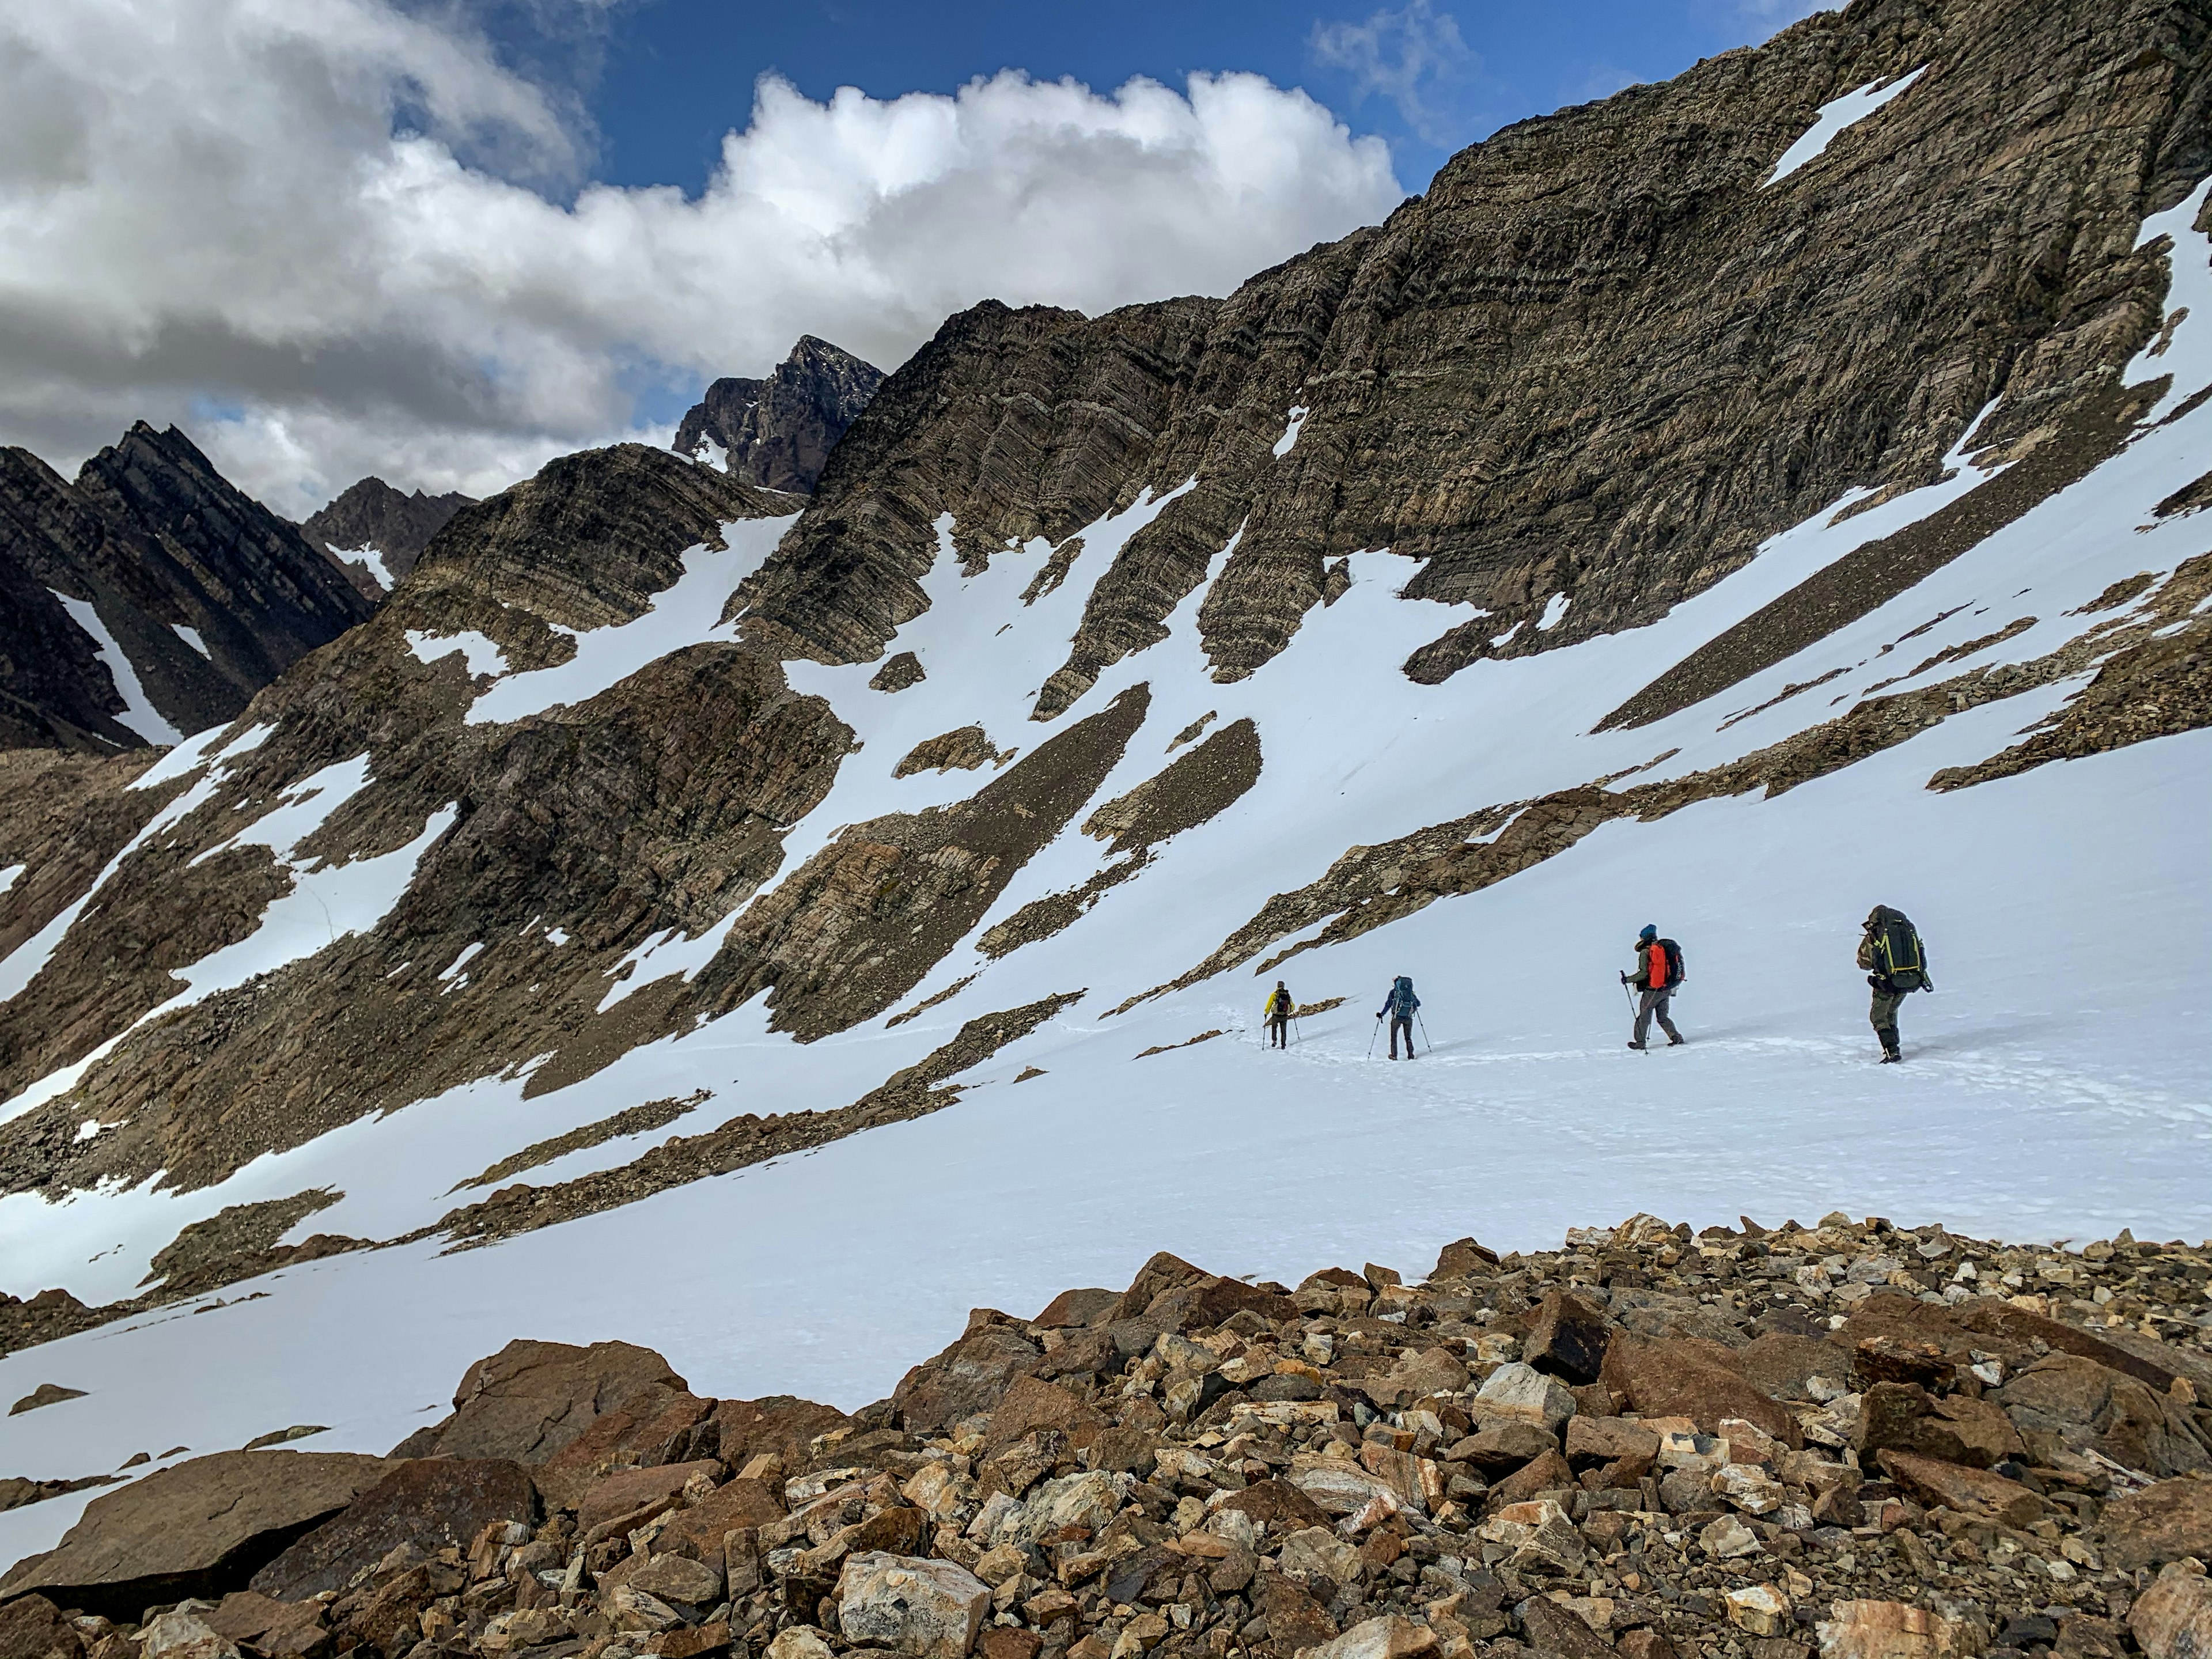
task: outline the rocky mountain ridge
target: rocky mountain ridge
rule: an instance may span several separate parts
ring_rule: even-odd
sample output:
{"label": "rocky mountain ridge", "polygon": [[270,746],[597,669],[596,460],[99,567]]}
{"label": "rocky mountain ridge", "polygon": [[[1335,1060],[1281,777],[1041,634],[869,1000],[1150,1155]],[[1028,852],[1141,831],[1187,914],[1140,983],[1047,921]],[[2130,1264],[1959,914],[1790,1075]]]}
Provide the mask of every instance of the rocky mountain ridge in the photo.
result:
{"label": "rocky mountain ridge", "polygon": [[475,498],[453,491],[432,497],[419,488],[407,495],[373,476],[359,480],[301,523],[301,532],[314,544],[326,549],[351,572],[368,599],[379,599],[411,571],[430,539],[462,508],[474,504]]}
{"label": "rocky mountain ridge", "polygon": [[[1692,1229],[1650,1218],[1571,1232],[1562,1249],[1500,1255],[1468,1237],[1446,1246],[1425,1281],[1376,1265],[1318,1271],[1296,1287],[1219,1277],[1164,1252],[1124,1290],[1070,1289],[1030,1320],[977,1308],[952,1346],[909,1370],[890,1397],[850,1413],[804,1400],[702,1398],[655,1352],[629,1344],[514,1341],[469,1370],[446,1415],[388,1454],[246,1449],[173,1461],[93,1503],[60,1544],[0,1577],[0,1653],[15,1659],[134,1659],[187,1648],[200,1659],[474,1656],[990,1658],[1561,1659],[2189,1659],[2212,1616],[2210,1243],[2097,1241],[2079,1252],[2017,1248],[1834,1213],[1814,1225]],[[302,1424],[256,1443],[298,1444],[329,1431]],[[74,1409],[52,1389],[17,1410]]]}
{"label": "rocky mountain ridge", "polygon": [[228,483],[183,434],[137,423],[119,442],[89,459],[71,484],[21,448],[0,448],[0,587],[6,590],[4,716],[0,744],[57,747],[94,754],[168,742],[235,718],[251,696],[296,660],[369,615],[372,603],[354,592],[337,568],[288,524]]}

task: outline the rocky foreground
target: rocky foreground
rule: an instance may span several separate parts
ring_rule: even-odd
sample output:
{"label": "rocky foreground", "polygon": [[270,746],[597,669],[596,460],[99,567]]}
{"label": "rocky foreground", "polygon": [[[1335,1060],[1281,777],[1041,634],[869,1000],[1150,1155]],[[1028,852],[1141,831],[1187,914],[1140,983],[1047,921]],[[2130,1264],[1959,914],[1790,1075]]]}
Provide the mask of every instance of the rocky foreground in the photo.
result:
{"label": "rocky foreground", "polygon": [[646,1349],[518,1341],[470,1369],[445,1419],[384,1457],[270,1449],[216,1453],[159,1471],[94,1501],[61,1545],[0,1578],[0,1659],[449,1659],[469,1654],[550,1659],[824,1659],[832,1653],[994,1659],[1962,1659],[1966,1656],[2193,1659],[2212,1651],[2212,1247],[2100,1241],[2080,1251],[2003,1246],[1833,1215],[1814,1228],[1690,1231],[1650,1218],[1570,1235],[1563,1250],[1500,1258],[1470,1238],[1447,1247],[1425,1284],[1380,1267],[1316,1273],[1296,1290],[1218,1277],[1163,1254],[1125,1291],[1070,1290],[1030,1321],[979,1309],[961,1339],[857,1414],[792,1398],[702,1399]]}

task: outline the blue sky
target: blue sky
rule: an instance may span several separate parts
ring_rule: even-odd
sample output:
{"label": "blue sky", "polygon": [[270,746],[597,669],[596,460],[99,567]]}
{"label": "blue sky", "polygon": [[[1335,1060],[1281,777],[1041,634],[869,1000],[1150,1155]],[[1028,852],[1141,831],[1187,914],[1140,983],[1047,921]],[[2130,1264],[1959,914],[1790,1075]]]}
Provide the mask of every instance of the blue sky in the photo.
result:
{"label": "blue sky", "polygon": [[599,179],[622,185],[676,184],[694,193],[703,185],[725,131],[746,125],[756,76],[774,70],[818,100],[846,83],[883,99],[911,91],[951,92],[969,79],[1012,67],[1044,80],[1069,75],[1103,92],[1140,74],[1179,88],[1191,71],[1246,70],[1308,91],[1358,132],[1386,139],[1401,184],[1418,191],[1451,152],[1508,123],[1676,74],[1703,57],[1760,40],[1818,6],[1811,0],[1559,0],[1552,5],[1413,0],[1384,4],[1264,0],[1128,0],[1109,6],[991,0],[951,4],[894,3],[894,0],[793,0],[773,6],[729,0],[611,0],[594,30],[556,22],[546,0],[495,0],[488,16],[495,40],[520,67],[570,84],[599,131]]}

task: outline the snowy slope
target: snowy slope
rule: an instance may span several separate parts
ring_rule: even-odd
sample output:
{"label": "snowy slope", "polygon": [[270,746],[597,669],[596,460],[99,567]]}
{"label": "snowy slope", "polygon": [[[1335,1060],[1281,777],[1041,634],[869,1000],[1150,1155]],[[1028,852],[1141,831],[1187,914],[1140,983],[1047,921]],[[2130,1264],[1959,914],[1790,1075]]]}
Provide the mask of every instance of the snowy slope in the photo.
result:
{"label": "snowy slope", "polygon": [[[983,1013],[1081,989],[1083,1000],[962,1078],[973,1091],[938,1114],[486,1248],[441,1257],[434,1242],[331,1258],[0,1360],[0,1395],[58,1381],[88,1395],[0,1425],[0,1470],[81,1476],[174,1444],[207,1452],[295,1422],[329,1425],[316,1447],[382,1450],[436,1411],[466,1363],[516,1335],[649,1343],[704,1392],[808,1394],[850,1407],[879,1395],[980,1303],[1026,1314],[1067,1285],[1117,1284],[1161,1247],[1227,1272],[1284,1276],[1371,1258],[1419,1273],[1440,1243],[1471,1231],[1502,1249],[1641,1209],[1693,1222],[1878,1212],[2007,1237],[2212,1233],[2212,1096],[2202,1044],[2212,732],[2166,737],[1946,793],[1924,787],[1934,772],[1987,759],[2081,688],[2088,672],[1975,708],[1783,795],[1708,799],[1651,823],[1614,821],[1535,868],[1277,969],[1303,1001],[1347,997],[1282,1055],[1258,1046],[1261,977],[1249,965],[1109,1017],[1107,1011],[1187,971],[1276,894],[1314,880],[1348,848],[1637,768],[1617,788],[1709,770],[1814,726],[1859,700],[2043,656],[2101,620],[2082,608],[2138,572],[2162,580],[2205,549],[2203,520],[2152,509],[2212,465],[2212,249],[2192,230],[2203,187],[2144,231],[2174,238],[2176,325],[2128,378],[2174,377],[2159,408],[2120,454],[1874,612],[1716,698],[1634,731],[1592,728],[1656,673],[1846,554],[1989,483],[1963,447],[1945,481],[1843,518],[1833,502],[1655,625],[1414,684],[1397,665],[1468,611],[1396,597],[1412,566],[1383,550],[1352,556],[1350,587],[1249,678],[1215,684],[1195,636],[1203,584],[1170,617],[1167,638],[1110,667],[1057,726],[1027,719],[1115,551],[1184,485],[1170,478],[1092,526],[1061,585],[1022,602],[1053,549],[1034,541],[964,574],[943,523],[927,611],[897,634],[927,678],[895,695],[868,689],[878,665],[787,665],[794,688],[827,699],[860,739],[826,799],[786,836],[786,877],[852,823],[969,799],[989,772],[894,772],[915,743],[969,724],[1023,750],[1142,683],[1150,711],[1093,805],[1154,776],[1191,725],[1255,720],[1264,759],[1258,784],[1058,934],[990,962],[972,940],[1038,896],[1080,886],[1109,856],[1077,817],[902,1006],[969,981],[920,1016],[799,1044],[770,1032],[762,1002],[634,1049],[586,1080],[526,1100],[520,1073],[494,1075],[255,1162],[216,1187],[0,1199],[0,1249],[14,1290],[60,1284],[89,1302],[127,1296],[179,1228],[228,1206],[329,1185],[345,1196],[294,1230],[388,1238],[437,1220],[456,1185],[511,1152],[647,1099],[712,1091],[688,1119],[532,1170],[544,1186],[736,1115],[842,1107]],[[648,619],[582,635],[569,668],[512,674],[489,652],[468,720],[493,723],[601,688],[658,652],[723,639],[715,607],[780,532],[757,520],[694,556]],[[1905,1008],[1906,1066],[1877,1069],[1852,947],[1875,902],[1906,909],[1928,936],[1940,991]],[[1646,920],[1681,940],[1690,958],[1682,1050],[1630,1054],[1617,972]],[[1409,1066],[1369,1058],[1374,1004],[1399,972],[1414,975],[1436,1048]],[[697,974],[727,935],[728,918],[690,939],[664,936],[613,969],[606,1006],[668,973]],[[51,1543],[82,1505],[70,1498],[0,1516],[0,1558]],[[2034,621],[1971,654],[1911,670],[2024,618]],[[251,832],[295,848],[292,823]]]}

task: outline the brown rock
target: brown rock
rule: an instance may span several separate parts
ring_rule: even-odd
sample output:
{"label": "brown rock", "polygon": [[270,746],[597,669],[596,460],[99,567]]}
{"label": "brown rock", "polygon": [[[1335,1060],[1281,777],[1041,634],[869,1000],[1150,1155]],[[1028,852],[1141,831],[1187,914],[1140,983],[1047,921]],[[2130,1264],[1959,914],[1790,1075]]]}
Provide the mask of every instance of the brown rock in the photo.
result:
{"label": "brown rock", "polygon": [[2212,1455],[2197,1438],[2183,1407],[2169,1395],[2154,1393],[2143,1382],[2089,1358],[2058,1352],[2035,1362],[2008,1380],[1993,1396],[2022,1434],[2054,1433],[2073,1451],[2095,1450],[2128,1468],[2165,1478],[2212,1468]]}
{"label": "brown rock", "polygon": [[1807,1400],[1806,1381],[1813,1376],[1826,1376],[1838,1381],[1848,1363],[1833,1345],[1816,1338],[1771,1332],[1759,1337],[1735,1355],[1746,1378],[1765,1393],[1778,1400]]}
{"label": "brown rock", "polygon": [[1088,1326],[1093,1319],[1117,1300],[1117,1293],[1101,1288],[1070,1289],[1060,1293],[1030,1322],[1036,1327],[1052,1329],[1066,1329]]}
{"label": "brown rock", "polygon": [[1336,1638],[1336,1626],[1321,1603],[1282,1574],[1270,1572],[1260,1576],[1252,1582],[1255,1604],[1267,1621],[1267,1649],[1279,1659],[1291,1659],[1303,1649],[1316,1647]]}
{"label": "brown rock", "polygon": [[2180,1369],[2106,1340],[2080,1328],[1994,1299],[1976,1300],[1961,1311],[1959,1322],[1966,1330],[1985,1336],[1996,1336],[2025,1348],[2039,1340],[2050,1349],[2082,1358],[2136,1380],[2157,1394],[2167,1394]]}
{"label": "brown rock", "polygon": [[[1447,1461],[1467,1463],[1480,1471],[1487,1480],[1502,1477],[1538,1458],[1558,1450],[1559,1440],[1548,1431],[1532,1424],[1513,1421],[1493,1422],[1477,1434],[1461,1440],[1450,1448]],[[1579,1419],[1569,1419],[1570,1436]]]}
{"label": "brown rock", "polygon": [[77,1633],[52,1601],[42,1595],[27,1595],[0,1606],[0,1659],[78,1659],[83,1649]]}
{"label": "brown rock", "polygon": [[1522,1602],[1517,1610],[1527,1641],[1537,1652],[1560,1656],[1562,1659],[1612,1659],[1613,1645],[1571,1610],[1540,1595]]}
{"label": "brown rock", "polygon": [[32,1393],[16,1401],[9,1409],[9,1415],[15,1416],[52,1404],[75,1398],[84,1397],[86,1391],[66,1387],[49,1382],[38,1385]]}
{"label": "brown rock", "polygon": [[1298,1487],[1278,1478],[1255,1482],[1223,1499],[1222,1507],[1238,1510],[1267,1526],[1271,1537],[1278,1539],[1308,1527],[1331,1525],[1331,1517]]}
{"label": "brown rock", "polygon": [[1676,1651],[1663,1633],[1647,1627],[1641,1627],[1626,1632],[1616,1644],[1616,1650],[1627,1659],[1679,1659]]}
{"label": "brown rock", "polygon": [[2136,1601],[2129,1614],[2128,1626],[2148,1659],[2206,1659],[2212,1655],[2212,1581],[2208,1581],[2201,1565],[2174,1563],[2165,1567],[2148,1590]]}
{"label": "brown rock", "polygon": [[985,1659],[1034,1659],[1043,1643],[1043,1638],[1034,1631],[1005,1626],[994,1626],[984,1631],[977,1638],[976,1650]]}
{"label": "brown rock", "polygon": [[1143,1265],[1129,1286],[1109,1308],[1102,1311],[1092,1322],[1103,1324],[1141,1316],[1156,1298],[1170,1291],[1208,1281],[1216,1276],[1168,1252],[1158,1252]]}
{"label": "brown rock", "polygon": [[669,1631],[650,1639],[646,1649],[659,1659],[708,1659],[731,1650],[734,1638],[727,1621],[717,1620],[705,1625]]}
{"label": "brown rock", "polygon": [[0,1599],[38,1589],[63,1605],[114,1618],[137,1618],[149,1604],[193,1596],[213,1600],[245,1585],[252,1574],[298,1536],[344,1507],[390,1470],[389,1461],[360,1455],[272,1451],[217,1453],[156,1472],[91,1503],[55,1550],[20,1561],[0,1582]]}
{"label": "brown rock", "polygon": [[863,1521],[848,1540],[848,1551],[855,1554],[873,1552],[904,1556],[921,1556],[934,1528],[929,1516],[921,1509],[905,1505],[893,1505]]}
{"label": "brown rock", "polygon": [[732,1530],[762,1528],[784,1517],[785,1511],[779,1490],[764,1481],[739,1477],[727,1480],[698,1503],[673,1515],[653,1546],[656,1551],[674,1550],[687,1544],[704,1559],[721,1552],[724,1536]]}
{"label": "brown rock", "polygon": [[719,1444],[718,1429],[708,1420],[717,1403],[690,1394],[654,1388],[640,1391],[629,1400],[601,1413],[584,1431],[536,1468],[537,1485],[550,1503],[571,1508],[600,1480],[620,1469],[688,1461],[714,1455]]}
{"label": "brown rock", "polygon": [[1917,1382],[1882,1381],[1864,1390],[1856,1445],[1863,1464],[1870,1463],[1877,1452],[1892,1448],[1943,1461],[1985,1469],[2002,1461],[2026,1455],[2024,1443],[2002,1409],[1986,1401],[1958,1396],[1931,1397]]}
{"label": "brown rock", "polygon": [[233,1592],[216,1607],[202,1615],[206,1623],[225,1638],[241,1646],[249,1646],[271,1659],[313,1659],[329,1647],[330,1634],[323,1621],[323,1607],[318,1602],[285,1602],[250,1589]]}
{"label": "brown rock", "polygon": [[1590,1418],[1577,1414],[1566,1424],[1565,1455],[1570,1467],[1578,1471],[1628,1459],[1641,1459],[1647,1468],[1656,1456],[1660,1443],[1658,1436],[1638,1423],[1615,1417]]}
{"label": "brown rock", "polygon": [[1602,1315],[1566,1291],[1547,1291],[1538,1305],[1532,1325],[1522,1346],[1522,1360],[1574,1386],[1597,1382],[1602,1370],[1609,1332]]}
{"label": "brown rock", "polygon": [[251,1589],[280,1602],[300,1601],[323,1590],[342,1589],[362,1567],[372,1566],[401,1543],[410,1543],[428,1553],[448,1544],[465,1549],[484,1524],[506,1519],[532,1524],[538,1515],[537,1495],[527,1471],[511,1460],[437,1459],[404,1462],[358,1496],[348,1508],[296,1540],[252,1577]]}
{"label": "brown rock", "polygon": [[1496,1253],[1483,1246],[1471,1237],[1444,1245],[1429,1277],[1433,1280],[1454,1279],[1488,1276],[1495,1273],[1499,1259]]}
{"label": "brown rock", "polygon": [[908,1370],[892,1396],[909,1431],[924,1432],[946,1428],[972,1415],[994,1410],[1000,1402],[1016,1376],[1029,1372],[1042,1352],[1016,1329],[992,1325],[966,1335],[932,1358]]}
{"label": "brown rock", "polygon": [[2107,1504],[2098,1521],[2097,1532],[2109,1565],[2127,1571],[2158,1567],[2188,1556],[2212,1563],[2212,1479],[2196,1476],[2166,1480]]}
{"label": "brown rock", "polygon": [[767,1453],[781,1458],[788,1471],[804,1468],[809,1460],[809,1447],[814,1439],[843,1426],[850,1420],[833,1407],[788,1395],[773,1395],[753,1401],[719,1400],[708,1421],[715,1433],[713,1454],[733,1470],[741,1470],[751,1458]]}
{"label": "brown rock", "polygon": [[1097,1412],[1063,1388],[1031,1376],[1014,1376],[1001,1401],[993,1412],[981,1457],[987,1461],[1022,1438],[1040,1430],[1055,1431],[1065,1436],[1068,1447],[1079,1450],[1091,1444],[1106,1424]]}
{"label": "brown rock", "polygon": [[1485,1500],[1485,1513],[1492,1513],[1508,1505],[1528,1499],[1541,1492],[1574,1487],[1577,1484],[1572,1470],[1558,1450],[1551,1449],[1493,1486]]}
{"label": "brown rock", "polygon": [[1955,1384],[1959,1366],[1936,1344],[1905,1340],[1888,1336],[1874,1336],[1859,1340],[1851,1359],[1851,1376],[1863,1388],[1879,1383],[1908,1383],[1929,1390],[1947,1390]]}
{"label": "brown rock", "polygon": [[1719,1421],[1730,1417],[1744,1419],[1787,1446],[1802,1447],[1802,1435],[1794,1415],[1757,1388],[1742,1373],[1713,1358],[1711,1348],[1691,1339],[1644,1339],[1624,1333],[1615,1334],[1607,1347],[1602,1380],[1616,1397],[1644,1416],[1687,1416],[1705,1433],[1717,1433]]}
{"label": "brown rock", "polygon": [[582,1434],[601,1415],[654,1389],[670,1395],[688,1391],[684,1382],[656,1352],[626,1343],[607,1341],[586,1347],[519,1339],[468,1369],[455,1393],[454,1413],[442,1422],[409,1437],[394,1455],[504,1458],[527,1464],[542,1464]]}
{"label": "brown rock", "polygon": [[1885,1450],[1877,1455],[1877,1466],[1926,1507],[1945,1506],[1961,1515],[1998,1521],[2015,1528],[2026,1528],[2048,1510],[2045,1501],[2027,1487],[1995,1474],[1906,1452]]}
{"label": "brown rock", "polygon": [[695,1474],[719,1478],[726,1472],[719,1461],[703,1461],[629,1470],[608,1476],[594,1484],[578,1504],[577,1525],[584,1532],[646,1505],[673,1498]]}
{"label": "brown rock", "polygon": [[1141,1317],[1164,1330],[1188,1332],[1220,1326],[1239,1312],[1250,1311],[1273,1323],[1291,1316],[1296,1310],[1291,1299],[1270,1290],[1225,1277],[1213,1277],[1199,1283],[1177,1286],[1158,1296],[1143,1311]]}

